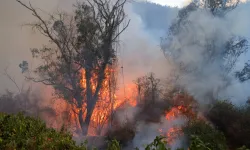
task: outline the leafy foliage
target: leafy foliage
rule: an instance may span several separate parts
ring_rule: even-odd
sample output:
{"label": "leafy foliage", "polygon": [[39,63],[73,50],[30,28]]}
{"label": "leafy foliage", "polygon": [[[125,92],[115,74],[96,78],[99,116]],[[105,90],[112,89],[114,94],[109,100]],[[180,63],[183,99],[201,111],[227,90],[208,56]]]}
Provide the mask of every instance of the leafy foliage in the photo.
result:
{"label": "leafy foliage", "polygon": [[167,143],[163,141],[161,141],[165,138],[163,137],[159,137],[157,136],[152,143],[146,146],[145,150],[149,150],[153,149],[158,150],[171,150],[168,148],[166,148],[166,145]]}
{"label": "leafy foliage", "polygon": [[[226,139],[223,133],[213,128],[213,127],[201,120],[193,120],[189,122],[187,126],[184,127],[184,132],[188,137],[191,142],[191,147],[194,147],[194,143],[196,146],[198,142],[200,146],[198,147],[203,147],[203,149],[209,149],[207,148],[214,150],[226,150],[227,148]],[[200,141],[203,141],[207,144],[205,144],[202,142]],[[194,142],[195,141],[197,142]]]}
{"label": "leafy foliage", "polygon": [[250,149],[249,149],[245,146],[243,146],[237,149],[238,150],[250,150]]}
{"label": "leafy foliage", "polygon": [[250,108],[248,105],[244,107],[238,107],[234,106],[231,102],[227,101],[218,101],[209,112],[208,111],[207,117],[217,128],[223,132],[227,138],[228,142],[232,147],[236,148],[243,145],[250,147],[250,141],[248,140],[250,137]]}
{"label": "leafy foliage", "polygon": [[[31,150],[35,149],[40,150],[46,149],[47,150],[55,150],[59,149],[66,150],[87,150],[87,141],[78,146],[76,144],[72,139],[72,135],[68,133],[63,129],[59,131],[46,127],[45,123],[38,119],[27,117],[21,114],[13,115],[9,115],[2,113],[0,115],[0,149],[3,150],[15,149],[26,150]],[[186,132],[189,136],[190,140],[189,149],[192,150],[226,150],[225,141],[224,135],[207,124],[201,121],[196,121],[191,124]],[[145,150],[172,150],[168,146],[163,137],[157,136],[152,143],[148,144],[145,148]],[[107,144],[106,150],[121,150],[122,148],[120,144],[117,140],[110,140]],[[250,150],[245,146],[239,148],[236,150]],[[176,150],[185,150],[180,148]]]}
{"label": "leafy foliage", "polygon": [[[164,141],[164,137],[159,137],[157,136],[152,143],[151,143],[146,146],[145,150],[171,150],[171,148],[166,148],[168,147],[166,142]],[[197,136],[192,135],[191,142],[189,149],[190,150],[213,150],[206,145],[209,145],[205,143]],[[182,148],[178,148],[175,150],[185,150]]]}
{"label": "leafy foliage", "polygon": [[208,146],[208,144],[206,144],[201,140],[200,139],[198,136],[193,136],[192,134],[191,138],[192,138],[191,142],[192,141],[190,146],[190,150],[211,150]]}
{"label": "leafy foliage", "polygon": [[75,142],[72,138],[72,135],[62,130],[59,133],[55,130],[50,128],[46,128],[46,127],[45,123],[38,119],[35,119],[30,117],[26,117],[21,114],[13,115],[9,115],[1,113],[0,116],[0,149],[4,150],[11,149],[16,149],[25,150],[23,149],[31,150],[35,149],[40,150],[48,149],[49,150],[63,149],[64,150],[86,150],[85,146],[84,145],[80,146],[77,146]]}
{"label": "leafy foliage", "polygon": [[121,148],[121,147],[118,141],[116,140],[112,140],[112,141],[108,143],[108,145],[107,150],[120,150]]}

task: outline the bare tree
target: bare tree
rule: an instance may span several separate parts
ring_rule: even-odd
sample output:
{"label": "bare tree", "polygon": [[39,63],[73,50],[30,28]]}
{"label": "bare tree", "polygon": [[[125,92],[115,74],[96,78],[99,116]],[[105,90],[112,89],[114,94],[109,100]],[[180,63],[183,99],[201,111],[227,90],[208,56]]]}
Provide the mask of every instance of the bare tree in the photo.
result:
{"label": "bare tree", "polygon": [[206,8],[210,9],[211,13],[214,15],[224,15],[228,12],[232,10],[237,7],[238,3],[239,5],[240,0],[201,0],[201,4],[202,2],[203,4]]}
{"label": "bare tree", "polygon": [[[119,36],[129,25],[129,21],[125,22],[126,16],[124,10],[124,6],[127,0],[118,0],[114,1],[106,0],[96,0],[88,1],[85,3],[77,3],[74,16],[67,15],[66,13],[60,13],[48,16],[51,18],[48,20],[43,19],[36,9],[30,4],[25,4],[19,0],[15,0],[31,12],[33,16],[37,18],[38,22],[28,24],[45,36],[49,38],[50,42],[53,46],[45,46],[40,49],[32,49],[33,57],[41,59],[43,64],[40,65],[34,72],[37,76],[27,76],[27,79],[42,83],[46,85],[51,85],[55,90],[56,95],[64,98],[69,103],[75,106],[78,109],[74,112],[77,113],[80,126],[84,135],[88,134],[88,129],[94,109],[99,98],[101,89],[103,88],[103,83],[106,77],[106,71],[117,59],[114,45],[117,41]],[[124,26],[119,30],[120,24],[125,23]]]}
{"label": "bare tree", "polygon": [[147,104],[152,102],[153,104],[158,98],[159,100],[160,92],[161,92],[160,79],[156,78],[154,74],[152,73],[151,73],[147,75],[142,77],[137,78],[137,79],[138,80],[134,81],[136,85],[138,94],[139,102],[140,103],[144,102],[143,101]]}
{"label": "bare tree", "polygon": [[15,79],[15,78],[12,77],[8,72],[8,68],[7,66],[4,70],[3,76],[4,74],[15,86],[19,92],[20,93],[22,93],[23,89],[23,84],[21,88],[20,87],[17,83]]}
{"label": "bare tree", "polygon": [[239,82],[244,82],[250,79],[250,62],[249,62],[245,63],[245,64],[244,68],[240,71],[238,71],[235,73],[236,77],[241,81]]}

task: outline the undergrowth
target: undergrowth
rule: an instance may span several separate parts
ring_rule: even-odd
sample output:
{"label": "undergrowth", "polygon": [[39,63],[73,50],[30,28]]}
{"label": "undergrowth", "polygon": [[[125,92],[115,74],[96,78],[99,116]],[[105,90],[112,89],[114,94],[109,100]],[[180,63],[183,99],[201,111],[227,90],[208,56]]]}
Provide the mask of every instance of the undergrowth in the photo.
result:
{"label": "undergrowth", "polygon": [[[36,119],[31,117],[27,117],[21,114],[14,115],[10,115],[2,113],[0,113],[0,149],[3,150],[87,150],[87,142],[77,145],[75,141],[72,139],[72,135],[68,132],[62,128],[59,132],[51,128],[47,128],[44,122],[39,119]],[[189,150],[214,150],[209,146],[212,145],[201,140],[201,139],[198,135],[191,135],[190,138]],[[164,137],[157,136],[152,143],[148,144],[145,148],[145,150],[172,150],[168,146]],[[117,140],[112,140],[108,142],[106,150],[120,150],[123,148]],[[236,150],[250,150],[244,146]],[[182,147],[176,150],[184,150]],[[137,150],[139,148],[134,148]]]}

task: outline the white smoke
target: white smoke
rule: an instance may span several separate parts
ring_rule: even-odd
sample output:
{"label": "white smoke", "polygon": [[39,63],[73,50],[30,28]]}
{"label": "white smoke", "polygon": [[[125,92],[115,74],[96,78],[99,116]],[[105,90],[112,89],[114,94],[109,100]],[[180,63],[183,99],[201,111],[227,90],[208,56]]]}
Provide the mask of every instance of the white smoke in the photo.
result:
{"label": "white smoke", "polygon": [[[201,104],[205,104],[209,103],[206,95],[208,91],[215,91],[220,90],[217,96],[218,99],[230,99],[234,104],[239,105],[244,104],[249,96],[249,89],[250,85],[249,82],[241,83],[233,76],[233,73],[225,75],[231,80],[230,85],[223,89],[219,89],[225,85],[225,83],[222,76],[223,72],[219,66],[222,62],[221,58],[215,61],[217,63],[209,64],[204,63],[204,54],[206,50],[207,39],[215,39],[216,50],[215,53],[219,54],[223,49],[224,44],[233,36],[241,36],[249,39],[250,34],[249,33],[250,19],[247,17],[250,12],[250,3],[242,3],[237,8],[230,12],[223,18],[214,17],[212,14],[205,10],[200,10],[192,12],[189,16],[187,20],[189,20],[193,26],[190,26],[178,35],[174,40],[169,43],[165,43],[167,47],[166,51],[171,50],[178,50],[179,48],[184,49],[180,55],[179,60],[173,60],[176,62],[183,62],[202,69],[202,71],[199,75],[195,74],[184,75],[179,82],[183,86],[187,89],[189,93],[195,97]],[[138,132],[134,139],[134,145],[142,149],[143,149],[143,145],[152,142],[155,137],[160,133],[156,132],[162,127],[162,124],[148,124],[142,123],[137,126]],[[235,67],[232,72],[242,69],[245,63],[249,58],[249,52],[240,57]],[[173,126],[168,122],[163,126],[167,128]],[[179,139],[180,143],[178,143],[176,148],[182,144],[183,140]],[[169,73],[169,66],[165,74]],[[153,33],[150,30],[145,33]],[[194,44],[194,41],[198,41],[198,43]]]}
{"label": "white smoke", "polygon": [[[172,138],[167,136],[168,131],[170,133],[172,128],[173,129],[180,128],[186,123],[186,119],[182,117],[177,117],[172,119],[174,120],[165,120],[167,119],[163,116],[162,115],[160,123],[150,123],[140,122],[137,127],[137,129],[138,131],[133,140],[133,146],[138,148],[141,150],[145,149],[145,145],[147,145],[153,142],[155,138],[161,134],[162,134],[168,138]],[[176,138],[178,139],[172,139],[174,140],[173,143],[168,143],[168,147],[169,146],[173,149],[179,148],[185,143],[181,143],[183,142],[183,137],[180,135],[179,134]],[[175,133],[173,134],[177,134],[179,133]]]}
{"label": "white smoke", "polygon": [[[180,81],[182,85],[186,86],[189,92],[196,97],[199,101],[204,103],[204,95],[208,90],[217,88],[224,84],[220,75],[221,71],[217,65],[206,66],[206,64],[201,64],[203,57],[202,53],[205,49],[198,45],[187,45],[193,40],[198,40],[203,46],[207,38],[215,38],[219,46],[226,41],[233,35],[249,37],[250,33],[249,27],[250,25],[250,20],[248,16],[250,9],[250,3],[241,4],[241,5],[230,13],[223,19],[214,17],[206,11],[196,11],[190,14],[188,19],[196,24],[191,28],[189,28],[189,32],[185,32],[179,35],[180,41],[175,41],[169,44],[169,48],[174,49],[181,48],[185,49],[180,58],[183,62],[195,64],[199,67],[206,67],[201,76],[187,76]],[[140,76],[144,75],[149,72],[153,72],[159,77],[168,77],[172,67],[162,53],[158,41],[152,39],[154,32],[166,32],[168,28],[166,25],[166,30],[162,29],[156,30],[144,29],[146,23],[132,8],[133,3],[126,6],[126,11],[128,14],[128,19],[131,19],[131,24],[121,37],[119,57],[121,61],[120,64],[124,69],[125,82],[128,83]],[[23,60],[32,60],[29,49],[33,47],[39,47],[47,43],[47,39],[43,37],[27,28],[21,28],[21,25],[25,23],[35,21],[34,17],[15,1],[0,1],[0,20],[1,18],[0,29],[1,33],[0,38],[1,51],[0,52],[0,72],[10,63],[10,73],[14,74],[19,83],[23,81],[22,74],[17,65]],[[173,123],[167,122],[164,117],[161,124],[150,124],[140,123],[138,127],[138,133],[133,141],[135,146],[141,147],[141,145],[151,143],[157,134],[158,136],[158,129],[163,127],[166,131],[175,124],[180,125],[185,122],[182,118]],[[233,102],[237,104],[241,104],[246,101],[247,96],[249,96],[249,83],[240,84],[237,80],[233,80],[231,85],[220,94],[220,98],[232,98]],[[59,8],[69,12],[72,11],[72,4],[76,1],[56,0],[32,0],[31,3],[40,8],[46,12],[52,12]],[[13,88],[5,78],[0,77],[0,81],[1,85],[0,89],[1,93],[5,88]],[[240,58],[240,62],[236,65],[236,69],[240,69],[249,55]],[[133,118],[133,116],[136,110],[129,110],[129,117]],[[171,18],[165,18],[172,20],[177,13],[173,13]],[[149,22],[152,18],[148,18]],[[161,35],[159,33],[154,34]]]}
{"label": "white smoke", "polygon": [[[21,25],[34,22],[36,18],[30,14],[30,12],[13,0],[6,1],[0,1],[1,15],[0,32],[1,30],[0,41],[1,48],[0,55],[0,71],[4,69],[9,63],[9,73],[14,76],[19,85],[24,81],[24,79],[21,70],[18,66],[23,60],[27,60],[30,65],[34,65],[33,68],[40,63],[31,58],[30,48],[38,48],[45,44],[48,44],[48,40],[37,32],[33,32],[29,27],[22,27]],[[149,72],[154,72],[163,78],[168,70],[166,66],[166,60],[160,49],[159,43],[153,42],[151,36],[143,30],[144,25],[139,15],[133,12],[132,7],[133,3],[129,3],[125,8],[128,15],[128,19],[131,19],[131,23],[127,30],[123,33],[120,39],[121,41],[120,46],[119,57],[121,61],[120,64],[124,69],[125,82],[130,83],[138,77],[144,75]],[[47,0],[43,1],[37,0],[30,0],[31,4],[38,9],[39,13],[46,19],[49,13],[53,13],[59,9],[71,13],[73,8],[72,5],[77,1],[55,0]],[[2,93],[7,88],[13,90],[14,88],[5,77],[0,77],[0,81],[1,85],[0,90]],[[47,98],[52,94],[50,88],[46,88],[42,91],[38,89],[39,93]],[[125,112],[129,119],[133,118],[134,114],[132,109]],[[28,0],[24,0],[23,2],[28,2]],[[122,81],[120,74],[120,81]],[[165,66],[163,70],[163,66]]]}
{"label": "white smoke", "polygon": [[[187,64],[191,67],[199,70],[199,72],[193,72],[184,75],[179,81],[182,86],[186,87],[189,93],[195,97],[201,104],[208,103],[207,95],[209,91],[220,91],[216,97],[222,99],[229,98],[234,98],[230,100],[232,100],[235,104],[239,104],[239,101],[243,102],[246,101],[248,96],[250,95],[249,92],[243,92],[245,87],[250,87],[248,83],[241,84],[233,77],[233,73],[231,74],[226,74],[226,77],[231,79],[231,84],[227,87],[224,86],[226,83],[222,74],[225,74],[221,67],[223,63],[223,58],[218,57],[222,51],[223,52],[225,43],[234,36],[243,36],[248,38],[250,34],[247,28],[249,24],[250,19],[245,17],[249,12],[249,4],[240,4],[240,6],[225,16],[225,18],[221,17],[216,17],[212,15],[209,11],[203,9],[199,9],[190,13],[187,19],[189,25],[185,26],[180,33],[179,33],[170,40],[164,43],[165,49],[166,52],[171,51],[177,51],[181,50],[177,57],[173,61],[178,64],[179,63]],[[213,39],[214,49],[213,54],[214,52],[215,59],[213,63],[209,63],[206,59],[206,54],[208,53],[207,44],[210,39]],[[240,59],[237,63],[233,71],[241,69],[240,66],[244,65],[244,57],[240,57]],[[246,56],[250,56],[247,52]]]}

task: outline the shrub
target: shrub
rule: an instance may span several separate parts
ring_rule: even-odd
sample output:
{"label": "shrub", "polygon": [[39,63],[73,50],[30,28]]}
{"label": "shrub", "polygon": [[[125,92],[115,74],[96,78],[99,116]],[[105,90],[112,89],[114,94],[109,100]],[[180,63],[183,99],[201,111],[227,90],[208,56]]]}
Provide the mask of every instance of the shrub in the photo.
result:
{"label": "shrub", "polygon": [[163,141],[164,137],[159,137],[157,136],[152,143],[148,144],[145,149],[145,150],[149,150],[153,149],[158,150],[170,150],[170,148],[166,148],[167,143]]}
{"label": "shrub", "polygon": [[209,148],[209,144],[203,142],[198,136],[193,136],[192,134],[191,139],[192,137],[191,142],[189,149],[192,150],[213,150]]}
{"label": "shrub", "polygon": [[239,107],[234,106],[231,102],[227,101],[218,101],[207,114],[207,118],[220,130],[224,133],[227,139],[229,145],[234,149],[243,145],[247,146],[245,147],[250,147],[250,108],[249,106]]}
{"label": "shrub", "polygon": [[191,121],[185,126],[183,130],[184,132],[187,136],[190,142],[189,146],[190,144],[192,147],[192,141],[196,140],[197,142],[197,138],[207,144],[203,145],[210,149],[215,150],[226,150],[227,148],[226,141],[225,137],[223,133],[215,129],[211,126],[205,122],[201,120],[194,120],[192,121]]}
{"label": "shrub", "polygon": [[238,150],[250,150],[250,149],[249,149],[245,146],[243,146],[237,149]]}
{"label": "shrub", "polygon": [[50,128],[46,128],[46,127],[45,123],[38,119],[35,119],[30,117],[26,117],[21,114],[13,115],[9,115],[1,113],[0,116],[0,149],[3,150],[12,149],[25,150],[23,149],[30,150],[38,149],[45,150],[55,150],[59,149],[64,150],[86,150],[85,145],[79,146],[76,145],[75,141],[72,140],[72,135],[62,130],[59,133],[55,130]]}
{"label": "shrub", "polygon": [[113,140],[109,142],[108,145],[107,150],[121,150],[121,147],[118,141],[117,140]]}
{"label": "shrub", "polygon": [[[171,150],[171,148],[167,148],[167,143],[164,139],[164,137],[156,137],[153,142],[149,144],[146,146],[145,150]],[[200,141],[200,138],[196,136],[192,136],[191,143],[189,149],[190,150],[213,150],[211,149],[207,146],[209,144],[205,144],[201,139]],[[185,150],[182,148],[178,148],[175,150]],[[139,149],[137,148],[136,148],[137,150]]]}
{"label": "shrub", "polygon": [[125,146],[132,141],[135,135],[136,129],[133,123],[130,123],[128,122],[124,124],[119,124],[115,126],[107,132],[107,136],[108,140],[112,140],[115,139],[119,142],[124,146]]}

